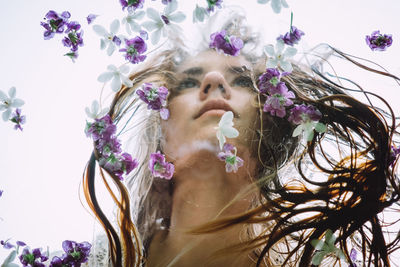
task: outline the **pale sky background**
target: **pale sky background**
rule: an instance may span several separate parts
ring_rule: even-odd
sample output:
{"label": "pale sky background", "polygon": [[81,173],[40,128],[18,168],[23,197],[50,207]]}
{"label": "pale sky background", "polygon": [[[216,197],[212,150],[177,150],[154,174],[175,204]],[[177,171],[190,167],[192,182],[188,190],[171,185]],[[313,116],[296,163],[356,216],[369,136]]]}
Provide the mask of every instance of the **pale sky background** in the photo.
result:
{"label": "pale sky background", "polygon": [[[114,18],[122,19],[127,13],[122,11],[118,0],[50,0],[20,1],[0,0],[0,49],[1,53],[0,68],[0,90],[7,93],[11,86],[17,87],[17,97],[25,101],[22,111],[28,118],[23,132],[15,131],[11,122],[0,121],[0,189],[5,191],[0,199],[0,240],[12,238],[12,242],[22,240],[32,247],[50,247],[50,250],[60,250],[63,239],[92,242],[94,220],[82,205],[79,198],[82,194],[80,185],[85,165],[90,156],[92,143],[84,134],[86,115],[83,109],[99,96],[102,85],[97,80],[98,75],[105,71],[108,64],[124,64],[121,52],[116,52],[109,58],[104,51],[99,49],[99,38],[87,24],[85,18],[90,13],[100,15],[93,24],[101,24],[107,29]],[[274,14],[270,6],[257,4],[257,0],[224,0],[225,4],[243,4],[251,22],[263,27],[270,35],[266,37],[271,43],[278,35],[289,31],[290,11],[294,12],[294,25],[306,32],[299,48],[301,52],[320,43],[327,43],[347,53],[369,59],[384,66],[393,74],[400,76],[400,29],[399,24],[400,0],[287,0],[289,7],[278,14]],[[60,12],[67,10],[71,12],[71,20],[78,20],[83,25],[85,46],[79,49],[80,56],[75,63],[63,55],[69,50],[61,44],[62,35],[58,35],[50,40],[43,40],[44,29],[39,25],[48,10]],[[399,88],[390,79],[376,80],[376,76],[361,76],[346,69],[339,74],[349,77],[369,89],[385,96],[393,106],[396,114],[400,115]],[[365,42],[365,36],[375,30],[393,34],[393,45],[384,52],[372,52]],[[180,0],[188,22],[192,21],[192,11],[197,3],[205,5],[205,0],[194,1]],[[161,0],[154,2],[147,0],[148,4],[162,8]],[[0,247],[0,262],[9,253]],[[104,92],[111,92],[107,84]],[[121,26],[120,31],[124,32],[125,28]]]}

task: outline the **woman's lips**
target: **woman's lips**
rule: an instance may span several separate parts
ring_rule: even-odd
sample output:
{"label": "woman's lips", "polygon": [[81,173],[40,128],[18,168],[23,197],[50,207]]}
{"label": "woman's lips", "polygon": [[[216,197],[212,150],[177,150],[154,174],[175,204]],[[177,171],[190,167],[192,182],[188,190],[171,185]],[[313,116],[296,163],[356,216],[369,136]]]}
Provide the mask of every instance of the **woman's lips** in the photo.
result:
{"label": "woman's lips", "polygon": [[232,111],[235,115],[236,118],[236,112],[234,112],[231,106],[223,100],[219,99],[221,100],[210,100],[205,103],[194,117],[195,120],[204,114],[211,115],[218,115],[222,116],[226,111]]}

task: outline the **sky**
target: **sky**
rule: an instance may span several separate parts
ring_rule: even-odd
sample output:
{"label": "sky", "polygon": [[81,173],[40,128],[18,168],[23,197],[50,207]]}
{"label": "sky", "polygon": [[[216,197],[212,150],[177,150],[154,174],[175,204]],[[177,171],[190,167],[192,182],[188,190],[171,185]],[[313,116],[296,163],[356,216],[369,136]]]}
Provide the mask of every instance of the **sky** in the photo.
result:
{"label": "sky", "polygon": [[[101,24],[107,29],[114,18],[121,19],[128,13],[122,11],[118,0],[40,0],[30,1],[26,0],[12,1],[0,0],[0,35],[3,39],[0,43],[1,58],[0,63],[0,90],[7,93],[10,87],[16,86],[17,96],[26,102],[22,109],[27,118],[23,132],[13,130],[13,123],[0,121],[0,190],[4,190],[0,203],[0,240],[11,238],[13,242],[23,240],[32,247],[50,247],[50,250],[60,250],[63,239],[92,242],[94,219],[85,207],[81,185],[82,175],[92,149],[91,140],[84,135],[86,117],[84,110],[93,100],[98,99],[103,85],[96,80],[109,64],[119,65],[125,63],[121,53],[115,52],[110,58],[100,47],[100,38],[86,22],[86,16],[91,13],[100,15],[93,24]],[[368,59],[380,64],[393,74],[400,76],[400,29],[398,25],[399,0],[287,0],[290,7],[275,15],[270,5],[259,5],[256,0],[225,0],[224,4],[244,5],[250,24],[267,32],[266,41],[273,43],[278,35],[288,31],[290,23],[290,11],[295,15],[293,24],[306,33],[299,47],[299,55],[320,43],[327,43],[349,54]],[[49,40],[43,40],[44,29],[39,25],[48,10],[60,12],[67,10],[71,12],[71,19],[81,22],[84,32],[84,46],[79,49],[80,55],[75,63],[63,55],[69,50],[61,45],[61,35]],[[399,86],[389,79],[381,80],[372,75],[360,74],[349,66],[334,66],[344,76],[350,77],[366,88],[385,97],[393,107],[396,114],[400,114],[400,106],[397,102]],[[365,42],[365,36],[376,30],[393,35],[393,45],[383,52],[372,52]],[[179,0],[179,8],[188,15],[182,28],[190,31],[193,10],[196,4],[204,6],[205,0],[193,1]],[[161,0],[154,2],[147,0],[146,5],[162,9]],[[109,85],[104,86],[104,96],[113,96]],[[0,247],[0,263],[8,252]]]}

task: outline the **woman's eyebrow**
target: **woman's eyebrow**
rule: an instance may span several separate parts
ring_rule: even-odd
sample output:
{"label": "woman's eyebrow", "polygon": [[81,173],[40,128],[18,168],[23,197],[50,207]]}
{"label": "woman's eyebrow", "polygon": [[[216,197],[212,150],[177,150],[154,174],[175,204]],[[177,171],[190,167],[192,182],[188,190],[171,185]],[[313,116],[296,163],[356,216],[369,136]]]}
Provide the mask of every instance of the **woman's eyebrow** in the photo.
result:
{"label": "woman's eyebrow", "polygon": [[194,68],[190,68],[182,72],[189,75],[197,76],[202,74],[203,72],[203,68],[199,67],[192,67]]}
{"label": "woman's eyebrow", "polygon": [[250,72],[250,70],[244,65],[242,66],[232,66],[228,68],[228,70],[229,72],[234,74],[243,73],[249,74]]}

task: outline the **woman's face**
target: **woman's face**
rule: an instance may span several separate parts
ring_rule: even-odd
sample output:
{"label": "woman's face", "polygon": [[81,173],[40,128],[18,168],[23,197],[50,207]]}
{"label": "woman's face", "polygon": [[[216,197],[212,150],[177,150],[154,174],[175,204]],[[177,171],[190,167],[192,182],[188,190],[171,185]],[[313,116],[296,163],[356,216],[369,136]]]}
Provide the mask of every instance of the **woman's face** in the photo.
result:
{"label": "woman's face", "polygon": [[200,150],[206,150],[218,152],[218,141],[216,137],[216,128],[223,114],[227,111],[232,111],[234,115],[234,127],[240,132],[239,137],[227,141],[238,147],[239,151],[244,148],[249,148],[255,137],[254,133],[257,123],[257,110],[254,105],[256,96],[250,74],[251,64],[242,56],[233,57],[219,54],[214,51],[205,51],[194,57],[188,58],[177,68],[176,76],[178,84],[169,100],[168,106],[170,113],[169,120],[161,122],[165,139],[163,150],[169,159],[174,160]]}

